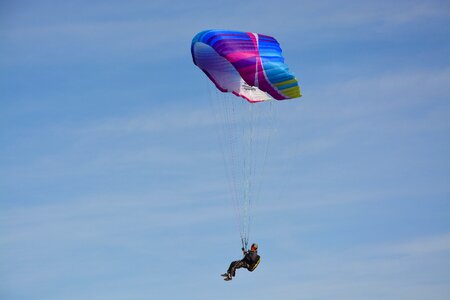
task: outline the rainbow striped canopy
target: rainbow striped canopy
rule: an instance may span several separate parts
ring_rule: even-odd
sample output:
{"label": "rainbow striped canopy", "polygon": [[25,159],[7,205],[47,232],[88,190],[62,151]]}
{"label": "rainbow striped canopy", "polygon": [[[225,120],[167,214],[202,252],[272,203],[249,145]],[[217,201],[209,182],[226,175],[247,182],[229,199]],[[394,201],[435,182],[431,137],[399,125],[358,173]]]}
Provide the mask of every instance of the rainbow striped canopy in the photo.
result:
{"label": "rainbow striped canopy", "polygon": [[194,64],[198,66],[222,92],[231,92],[236,95],[244,98],[250,102],[259,102],[273,99],[282,100],[296,98],[301,96],[300,90],[297,79],[288,69],[281,54],[282,51],[279,44],[275,38],[265,35],[248,32],[221,30],[207,30],[199,33],[192,39],[191,51]]}

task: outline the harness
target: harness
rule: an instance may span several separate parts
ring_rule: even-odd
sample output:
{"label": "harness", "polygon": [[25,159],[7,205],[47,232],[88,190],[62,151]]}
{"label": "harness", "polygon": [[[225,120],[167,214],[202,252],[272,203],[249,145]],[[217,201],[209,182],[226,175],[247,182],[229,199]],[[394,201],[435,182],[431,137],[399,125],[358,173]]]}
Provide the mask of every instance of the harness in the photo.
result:
{"label": "harness", "polygon": [[258,254],[257,259],[258,260],[254,263],[248,266],[247,270],[251,272],[254,271],[259,264],[260,262],[260,257]]}

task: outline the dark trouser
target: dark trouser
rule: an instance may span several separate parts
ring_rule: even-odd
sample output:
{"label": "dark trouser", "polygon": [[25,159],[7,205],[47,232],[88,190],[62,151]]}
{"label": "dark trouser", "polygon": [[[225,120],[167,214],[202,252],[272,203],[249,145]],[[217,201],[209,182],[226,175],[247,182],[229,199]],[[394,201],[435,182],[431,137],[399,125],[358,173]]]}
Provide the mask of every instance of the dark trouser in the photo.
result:
{"label": "dark trouser", "polygon": [[248,268],[249,266],[245,261],[241,260],[237,261],[233,261],[230,265],[228,270],[227,273],[232,275],[234,278],[236,271],[236,269],[243,268]]}

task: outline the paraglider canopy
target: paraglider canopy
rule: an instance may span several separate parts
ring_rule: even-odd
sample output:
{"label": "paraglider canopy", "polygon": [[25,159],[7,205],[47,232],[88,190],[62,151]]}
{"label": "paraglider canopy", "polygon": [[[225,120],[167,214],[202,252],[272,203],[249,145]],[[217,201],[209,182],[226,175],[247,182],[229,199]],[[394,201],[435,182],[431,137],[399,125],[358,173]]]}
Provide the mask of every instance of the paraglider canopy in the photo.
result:
{"label": "paraglider canopy", "polygon": [[221,30],[207,30],[197,34],[192,41],[191,49],[193,61],[222,92],[231,92],[236,95],[244,98],[250,102],[259,102],[273,99],[282,100],[300,97],[301,95],[297,80],[294,75],[290,73],[281,54],[282,51],[279,44],[275,38],[257,33]]}

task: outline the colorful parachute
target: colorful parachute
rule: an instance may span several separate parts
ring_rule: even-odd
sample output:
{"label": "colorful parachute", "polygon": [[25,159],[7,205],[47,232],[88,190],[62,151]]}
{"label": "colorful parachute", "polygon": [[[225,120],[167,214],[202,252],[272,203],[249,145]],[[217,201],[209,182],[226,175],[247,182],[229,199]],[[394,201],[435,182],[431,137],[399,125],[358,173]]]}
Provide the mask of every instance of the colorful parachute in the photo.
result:
{"label": "colorful parachute", "polygon": [[269,145],[271,138],[276,130],[274,115],[277,101],[267,101],[272,99],[281,100],[296,98],[301,96],[297,80],[289,71],[281,55],[282,51],[277,41],[272,37],[255,33],[234,31],[216,30],[208,30],[199,33],[193,38],[191,48],[193,61],[209,78],[217,87],[210,95],[211,108],[219,126],[219,138],[228,176],[230,194],[236,213],[236,217],[243,247],[247,248],[252,220],[252,209],[254,200],[258,198],[260,183],[269,152]]}
{"label": "colorful parachute", "polygon": [[248,32],[217,30],[207,30],[197,34],[192,41],[191,50],[194,63],[213,81],[217,88],[223,92],[231,92],[246,99],[250,102],[258,102],[273,99],[282,100],[300,97],[301,95],[297,80],[294,75],[290,73],[281,54],[282,50],[275,38],[265,35]]}

